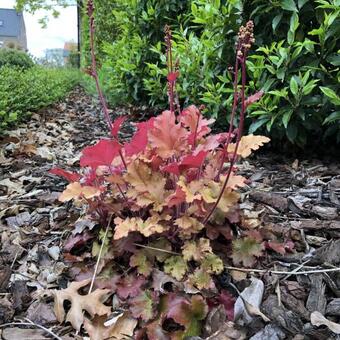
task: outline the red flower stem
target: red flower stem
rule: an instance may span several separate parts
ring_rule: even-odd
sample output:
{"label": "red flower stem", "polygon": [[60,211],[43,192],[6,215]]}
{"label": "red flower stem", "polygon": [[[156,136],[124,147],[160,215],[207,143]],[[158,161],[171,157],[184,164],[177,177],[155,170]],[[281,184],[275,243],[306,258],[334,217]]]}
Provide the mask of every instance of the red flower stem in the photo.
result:
{"label": "red flower stem", "polygon": [[123,198],[127,203],[128,201],[122,189],[119,184],[116,184],[118,189],[120,192]]}
{"label": "red flower stem", "polygon": [[108,107],[102,91],[100,86],[99,79],[97,71],[97,66],[95,53],[94,46],[94,31],[95,33],[94,20],[93,15],[91,15],[89,19],[90,25],[90,48],[91,52],[92,70],[91,68],[93,78],[95,79],[96,87],[99,97],[104,113],[106,121],[107,124],[111,132],[112,127],[112,123],[111,119],[109,115]]}
{"label": "red flower stem", "polygon": [[196,146],[197,137],[198,125],[199,127],[200,114],[197,114],[197,122],[195,128],[194,134],[193,147],[194,149]]}
{"label": "red flower stem", "polygon": [[245,62],[246,58],[244,57],[241,63],[242,80],[241,97],[241,108],[239,128],[237,134],[237,138],[235,147],[228,171],[227,175],[223,184],[222,188],[216,201],[210,211],[204,219],[202,224],[206,224],[216,209],[221,199],[226,188],[233,169],[235,163],[237,159],[237,152],[241,138],[243,130],[244,124],[246,107],[245,104],[245,94],[246,72],[246,67]]}
{"label": "red flower stem", "polygon": [[[99,99],[101,103],[107,124],[110,131],[111,133],[112,126],[112,122],[110,117],[107,103],[103,94],[103,92],[101,88],[97,71],[97,65],[95,53],[94,42],[94,35],[95,33],[94,18],[92,13],[89,19],[90,25],[90,43],[91,57],[92,65],[91,70],[91,74],[95,80],[96,88],[98,93]],[[119,150],[119,155],[126,170],[128,168],[121,150]],[[119,142],[116,138],[112,137],[118,141]]]}
{"label": "red flower stem", "polygon": [[221,162],[218,173],[215,179],[219,179],[221,173],[223,169],[223,167],[227,154],[227,150],[230,143],[231,138],[231,134],[233,130],[233,128],[235,116],[237,106],[238,98],[238,82],[239,64],[239,60],[237,56],[236,57],[236,58],[234,70],[234,82],[233,86],[234,90],[233,104],[231,113],[229,129],[228,133],[227,140],[223,148]]}
{"label": "red flower stem", "polygon": [[121,148],[119,151],[119,155],[121,159],[125,169],[127,170],[127,165],[123,155],[121,151]]}

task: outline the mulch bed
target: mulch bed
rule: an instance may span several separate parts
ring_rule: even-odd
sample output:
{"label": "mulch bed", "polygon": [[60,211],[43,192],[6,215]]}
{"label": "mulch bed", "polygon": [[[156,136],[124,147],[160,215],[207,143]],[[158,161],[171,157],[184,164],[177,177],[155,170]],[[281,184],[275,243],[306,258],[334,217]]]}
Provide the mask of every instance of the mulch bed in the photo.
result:
{"label": "mulch bed", "polygon": [[[58,195],[64,189],[66,182],[47,172],[54,166],[76,171],[81,149],[106,135],[106,128],[100,117],[98,105],[79,88],[72,92],[64,102],[32,115],[31,120],[6,133],[0,140],[0,229],[1,233],[0,256],[0,324],[8,324],[0,329],[2,339],[19,339],[52,338],[51,334],[36,325],[42,326],[65,339],[82,338],[73,331],[69,324],[61,325],[57,323],[53,310],[53,300],[40,293],[45,290],[65,288],[74,276],[74,271],[69,269],[71,265],[63,255],[65,247],[77,249],[73,256],[83,255],[86,242],[81,237],[70,245],[68,241],[78,219],[84,212],[81,207],[57,202]],[[288,238],[294,242],[291,251],[283,255],[273,252],[257,264],[255,272],[248,269],[230,268],[224,272],[224,280],[233,280],[228,271],[233,270],[244,275],[243,279],[235,283],[240,291],[246,287],[251,276],[261,280],[265,288],[259,309],[272,320],[266,323],[259,317],[254,317],[239,326],[248,339],[336,339],[336,335],[325,326],[318,327],[311,325],[310,316],[312,312],[318,311],[332,321],[340,321],[340,189],[340,165],[335,162],[323,162],[319,160],[288,159],[269,153],[260,155],[240,164],[240,173],[250,179],[250,184],[242,193],[242,207],[253,221],[262,225],[281,239]],[[208,339],[238,339],[220,331],[218,335]],[[133,128],[128,123],[121,138],[128,138]],[[209,328],[222,329],[226,325],[210,323]],[[124,114],[124,109],[116,109],[115,114]]]}

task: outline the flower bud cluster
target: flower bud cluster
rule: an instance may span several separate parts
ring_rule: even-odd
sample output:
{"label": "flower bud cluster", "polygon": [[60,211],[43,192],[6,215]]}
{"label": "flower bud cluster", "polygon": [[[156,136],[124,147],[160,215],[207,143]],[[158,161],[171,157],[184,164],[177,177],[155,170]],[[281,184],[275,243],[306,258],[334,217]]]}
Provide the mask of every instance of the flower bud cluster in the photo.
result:
{"label": "flower bud cluster", "polygon": [[244,58],[254,42],[255,42],[254,34],[253,33],[254,25],[252,21],[248,21],[245,26],[241,26],[238,33],[237,54],[237,55],[240,59]]}
{"label": "flower bud cluster", "polygon": [[88,0],[87,5],[87,13],[90,18],[93,16],[94,10],[94,5],[93,0]]}

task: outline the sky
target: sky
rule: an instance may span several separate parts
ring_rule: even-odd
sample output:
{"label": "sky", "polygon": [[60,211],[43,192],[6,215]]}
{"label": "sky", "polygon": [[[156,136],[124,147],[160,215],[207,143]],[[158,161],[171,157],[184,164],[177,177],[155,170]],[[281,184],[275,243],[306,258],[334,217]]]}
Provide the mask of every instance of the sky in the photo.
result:
{"label": "sky", "polygon": [[[70,6],[70,7],[58,9],[60,13],[59,17],[55,19],[48,13],[44,11],[38,11],[33,15],[24,11],[28,47],[29,53],[36,57],[43,57],[45,49],[50,48],[63,48],[65,41],[77,41],[77,15],[76,6]],[[0,0],[0,8],[13,8],[15,4],[15,0]],[[47,28],[42,28],[40,23],[37,21],[46,15],[50,18],[47,24]]]}

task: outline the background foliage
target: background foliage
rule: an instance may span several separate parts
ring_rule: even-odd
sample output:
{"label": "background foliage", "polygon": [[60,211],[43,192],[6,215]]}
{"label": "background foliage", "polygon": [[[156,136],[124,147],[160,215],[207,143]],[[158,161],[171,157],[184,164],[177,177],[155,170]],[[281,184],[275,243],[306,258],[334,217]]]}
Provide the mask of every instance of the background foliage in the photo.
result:
{"label": "background foliage", "polygon": [[78,70],[66,69],[59,69],[45,68],[37,66],[32,67],[26,70],[16,67],[4,66],[0,68],[0,130],[13,123],[21,120],[32,112],[51,104],[65,96],[79,80],[79,74]]}
{"label": "background foliage", "polygon": [[6,49],[0,49],[0,67],[7,65],[8,66],[15,66],[19,67],[23,69],[27,69],[34,66],[34,63],[30,56],[26,53],[22,51],[14,49],[4,48]]}
{"label": "background foliage", "polygon": [[[179,59],[180,76],[178,92],[183,103],[203,103],[207,106],[206,115],[216,117],[222,126],[226,125],[231,106],[232,76],[229,66],[233,64],[233,49],[237,27],[249,18],[255,21],[256,43],[248,63],[249,93],[262,89],[267,93],[260,102],[252,106],[248,121],[250,132],[256,131],[269,134],[278,142],[287,140],[300,146],[334,137],[340,142],[340,114],[338,110],[339,71],[338,40],[340,27],[339,22],[339,0],[253,0],[188,0],[184,1],[174,0],[118,0],[114,2],[103,0],[95,0],[96,11],[97,53],[101,68],[100,77],[106,93],[111,104],[164,104],[167,100],[164,84],[166,72],[163,39],[164,24],[170,24],[173,30],[174,44],[174,53]],[[87,17],[83,14],[83,53],[88,50],[87,31]],[[83,66],[87,66],[87,60],[83,57]]]}

